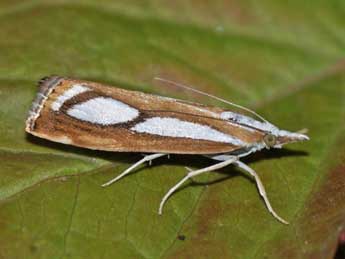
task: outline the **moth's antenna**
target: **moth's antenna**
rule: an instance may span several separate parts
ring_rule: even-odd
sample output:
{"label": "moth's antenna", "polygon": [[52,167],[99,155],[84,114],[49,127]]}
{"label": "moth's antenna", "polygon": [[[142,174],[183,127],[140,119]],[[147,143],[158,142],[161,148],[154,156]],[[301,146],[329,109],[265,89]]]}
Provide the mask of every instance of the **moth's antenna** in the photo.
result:
{"label": "moth's antenna", "polygon": [[154,79],[159,81],[174,85],[175,86],[189,90],[199,94],[202,95],[215,99],[224,103],[228,104],[246,111],[256,116],[262,120],[263,121],[269,123],[268,121],[258,114],[250,109],[245,107],[231,102],[223,99],[219,97],[209,94],[193,88],[176,82],[166,79],[158,77],[155,77]]}

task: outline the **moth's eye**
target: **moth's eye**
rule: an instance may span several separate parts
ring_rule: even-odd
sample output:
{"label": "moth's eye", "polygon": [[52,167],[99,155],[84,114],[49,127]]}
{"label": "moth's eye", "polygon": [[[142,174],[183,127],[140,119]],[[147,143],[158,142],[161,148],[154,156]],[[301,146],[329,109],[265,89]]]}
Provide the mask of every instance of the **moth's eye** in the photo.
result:
{"label": "moth's eye", "polygon": [[265,144],[269,147],[273,147],[276,143],[276,136],[275,136],[271,134],[268,134],[264,136],[264,140]]}

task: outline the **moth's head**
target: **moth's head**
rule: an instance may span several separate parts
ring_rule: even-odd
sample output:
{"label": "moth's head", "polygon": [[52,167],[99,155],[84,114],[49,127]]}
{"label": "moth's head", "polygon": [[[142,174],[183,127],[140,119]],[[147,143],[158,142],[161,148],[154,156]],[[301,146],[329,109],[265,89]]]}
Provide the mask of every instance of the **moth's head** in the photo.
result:
{"label": "moth's head", "polygon": [[263,139],[264,145],[265,143],[266,148],[280,148],[284,145],[290,143],[304,141],[309,140],[308,136],[302,133],[296,132],[288,132],[290,131],[276,129],[271,132],[266,133],[266,134]]}
{"label": "moth's head", "polygon": [[221,113],[221,118],[230,121],[239,125],[244,126],[254,131],[261,132],[260,135],[264,132],[264,136],[262,138],[259,149],[264,148],[280,148],[284,145],[289,143],[302,141],[309,140],[309,136],[305,135],[303,131],[297,132],[290,132],[285,130],[281,130],[274,125],[264,120],[258,120],[248,116],[241,114],[235,113],[230,111],[226,111]]}

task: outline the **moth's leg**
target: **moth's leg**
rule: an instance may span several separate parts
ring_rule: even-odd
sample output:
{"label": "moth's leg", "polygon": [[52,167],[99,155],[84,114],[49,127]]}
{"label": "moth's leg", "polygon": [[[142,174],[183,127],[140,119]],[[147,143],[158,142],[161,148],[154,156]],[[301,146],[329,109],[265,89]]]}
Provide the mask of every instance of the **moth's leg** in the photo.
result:
{"label": "moth's leg", "polygon": [[117,181],[123,177],[128,174],[134,169],[140,165],[146,162],[149,162],[151,166],[151,161],[155,159],[166,155],[167,154],[156,153],[158,154],[153,154],[144,156],[143,158],[128,168],[123,172],[119,175],[111,180],[103,184],[102,187],[104,187],[108,186]]}
{"label": "moth's leg", "polygon": [[[256,172],[251,168],[242,162],[238,160],[233,163],[235,164],[239,167],[253,176],[256,182],[259,193],[262,197],[264,200],[265,204],[269,211],[276,219],[285,224],[289,224],[288,222],[283,219],[279,216],[277,214],[273,209],[270,203],[268,198],[263,184]],[[206,156],[208,157],[215,160],[220,161],[224,161],[230,158],[232,156],[224,154],[222,155]]]}
{"label": "moth's leg", "polygon": [[259,177],[255,171],[251,168],[239,160],[234,162],[236,165],[253,176],[255,180],[260,194],[264,200],[266,206],[271,214],[279,221],[285,224],[289,224],[288,222],[279,216],[278,215],[273,209],[270,203],[268,198],[264,187]]}
{"label": "moth's leg", "polygon": [[192,177],[199,175],[203,173],[212,171],[225,167],[234,162],[237,161],[238,158],[235,156],[229,156],[229,159],[213,165],[208,167],[193,171],[189,171],[189,173],[183,178],[174,186],[168,191],[162,199],[159,208],[159,214],[162,214],[163,207],[165,203],[172,194],[185,182]]}

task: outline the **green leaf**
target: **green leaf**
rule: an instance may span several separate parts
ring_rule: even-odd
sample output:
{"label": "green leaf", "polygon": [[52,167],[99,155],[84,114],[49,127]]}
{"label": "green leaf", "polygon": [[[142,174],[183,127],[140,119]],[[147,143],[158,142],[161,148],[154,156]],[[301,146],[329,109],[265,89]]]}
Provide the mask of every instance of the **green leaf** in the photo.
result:
{"label": "green leaf", "polygon": [[[345,61],[343,54],[345,43],[344,1],[249,1],[123,1],[14,1],[2,0],[0,4],[0,177],[0,256],[4,258],[299,258],[331,258],[335,251],[339,234],[344,227],[345,169]],[[231,166],[218,172],[195,178],[192,184],[187,184],[170,198],[161,217],[157,213],[159,202],[165,192],[187,173],[184,166],[199,168],[212,164],[212,160],[191,156],[174,156],[160,159],[107,188],[100,185],[115,176],[141,157],[137,154],[123,154],[85,150],[39,139],[24,133],[24,120],[37,89],[36,82],[40,77],[55,74],[93,80],[127,88],[176,96],[215,105],[224,105],[177,89],[164,89],[151,81],[156,75],[191,85],[197,88],[255,109],[273,123],[284,129],[295,131],[304,128],[309,128],[310,141],[291,145],[281,150],[263,151],[242,160],[259,173],[275,211],[291,223],[287,226],[280,224],[267,211],[251,178]]]}

